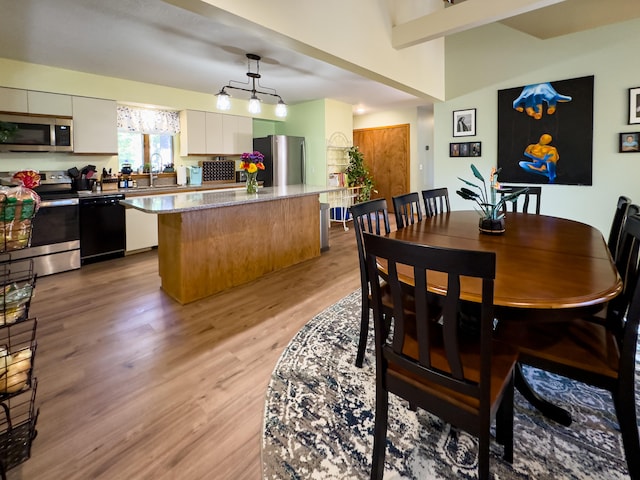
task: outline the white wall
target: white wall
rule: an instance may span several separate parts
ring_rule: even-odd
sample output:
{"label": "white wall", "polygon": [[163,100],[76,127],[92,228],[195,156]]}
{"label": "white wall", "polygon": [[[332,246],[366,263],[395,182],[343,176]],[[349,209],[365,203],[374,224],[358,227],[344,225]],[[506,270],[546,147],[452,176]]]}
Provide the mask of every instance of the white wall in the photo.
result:
{"label": "white wall", "polygon": [[[435,184],[449,187],[452,209],[469,209],[472,205],[451,193],[462,184],[457,177],[469,178],[470,174],[469,164],[475,163],[481,171],[488,173],[491,167],[496,165],[497,144],[497,90],[535,83],[594,75],[593,186],[543,185],[542,213],[576,220],[593,225],[607,236],[618,195],[627,195],[640,204],[640,153],[618,153],[618,133],[640,131],[640,125],[628,125],[628,89],[640,86],[640,64],[637,60],[637,48],[640,43],[640,19],[627,22],[548,40],[540,40],[513,30],[501,24],[494,24],[451,36],[446,39],[447,77],[447,101],[435,105]],[[463,139],[452,137],[452,110],[477,108],[477,135],[463,141],[482,141],[482,158],[449,158],[449,143]]]}

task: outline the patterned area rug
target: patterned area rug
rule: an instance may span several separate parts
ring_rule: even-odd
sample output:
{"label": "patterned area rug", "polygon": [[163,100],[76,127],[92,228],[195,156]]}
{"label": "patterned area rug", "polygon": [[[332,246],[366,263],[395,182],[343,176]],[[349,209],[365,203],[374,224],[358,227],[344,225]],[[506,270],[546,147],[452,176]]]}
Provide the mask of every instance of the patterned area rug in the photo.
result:
{"label": "patterned area rug", "polygon": [[[354,366],[359,330],[360,293],[355,292],[314,318],[300,331],[285,350],[274,371],[267,391],[262,444],[263,478],[270,480],[295,479],[340,480],[369,478],[373,443],[375,378],[372,330],[364,367],[360,369]],[[495,480],[512,479],[562,480],[575,479],[628,479],[622,444],[611,399],[608,393],[535,369],[525,369],[525,375],[538,392],[570,411],[574,422],[568,428],[545,419],[516,391],[514,429],[514,464],[510,465],[502,460],[502,446],[491,442],[491,474]],[[423,410],[412,412],[404,402],[391,393],[384,479],[477,479],[477,442],[475,438],[446,424]]]}

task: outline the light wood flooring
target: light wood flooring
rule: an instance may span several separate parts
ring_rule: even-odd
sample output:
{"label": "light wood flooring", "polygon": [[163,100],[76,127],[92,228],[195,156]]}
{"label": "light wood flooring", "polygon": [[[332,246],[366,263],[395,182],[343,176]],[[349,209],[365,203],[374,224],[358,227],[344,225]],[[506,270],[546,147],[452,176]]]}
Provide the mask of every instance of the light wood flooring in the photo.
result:
{"label": "light wood flooring", "polygon": [[[38,319],[35,371],[39,383],[36,398],[40,411],[31,459],[9,472],[9,480],[88,479],[181,479],[259,480],[261,476],[261,434],[265,391],[273,369],[284,348],[300,328],[315,315],[359,287],[359,272],[353,228],[345,232],[340,224],[332,224],[329,250],[317,258],[183,307],[166,296],[160,288],[155,250],[86,266],[80,270],[39,278],[30,310]],[[260,244],[238,245],[237,254],[243,256],[243,249],[260,249]]]}

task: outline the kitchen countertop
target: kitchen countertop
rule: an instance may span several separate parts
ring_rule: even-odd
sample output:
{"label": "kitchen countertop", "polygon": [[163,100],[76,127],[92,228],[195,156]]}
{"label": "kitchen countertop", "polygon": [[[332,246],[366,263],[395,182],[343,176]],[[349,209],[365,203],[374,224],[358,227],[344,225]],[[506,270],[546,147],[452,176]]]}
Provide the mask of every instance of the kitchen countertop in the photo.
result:
{"label": "kitchen countertop", "polygon": [[218,183],[204,183],[200,186],[186,185],[182,186],[178,185],[166,185],[150,187],[120,188],[116,190],[103,190],[99,192],[85,191],[78,191],[79,197],[97,197],[116,194],[124,194],[126,198],[132,198],[146,196],[194,192],[212,191],[224,189],[245,189],[245,182],[236,182]]}
{"label": "kitchen countertop", "polygon": [[336,187],[314,186],[301,184],[270,187],[260,187],[257,194],[247,194],[243,183],[241,188],[237,188],[238,183],[234,183],[234,188],[225,189],[221,187],[216,190],[200,191],[193,191],[181,193],[169,192],[165,194],[148,194],[144,196],[119,201],[123,206],[134,208],[148,213],[163,214],[183,212],[270,201],[280,199],[312,195],[334,191],[344,190],[346,187]]}

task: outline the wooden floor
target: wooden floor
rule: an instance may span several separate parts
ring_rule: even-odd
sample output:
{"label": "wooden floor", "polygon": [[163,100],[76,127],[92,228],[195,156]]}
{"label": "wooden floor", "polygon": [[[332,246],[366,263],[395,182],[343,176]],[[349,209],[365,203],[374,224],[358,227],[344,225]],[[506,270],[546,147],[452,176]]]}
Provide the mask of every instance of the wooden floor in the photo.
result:
{"label": "wooden floor", "polygon": [[[263,277],[259,280],[182,307],[161,292],[155,250],[85,267],[79,270],[38,279],[31,311],[38,318],[36,372],[39,384],[36,398],[40,411],[31,459],[9,472],[9,480],[86,479],[181,479],[257,480],[261,478],[260,446],[265,391],[273,368],[287,343],[310,318],[359,287],[359,272],[353,228],[345,232],[340,224],[333,224],[330,234],[330,250],[320,257]],[[237,254],[260,245],[238,245]]]}

